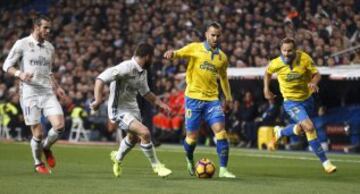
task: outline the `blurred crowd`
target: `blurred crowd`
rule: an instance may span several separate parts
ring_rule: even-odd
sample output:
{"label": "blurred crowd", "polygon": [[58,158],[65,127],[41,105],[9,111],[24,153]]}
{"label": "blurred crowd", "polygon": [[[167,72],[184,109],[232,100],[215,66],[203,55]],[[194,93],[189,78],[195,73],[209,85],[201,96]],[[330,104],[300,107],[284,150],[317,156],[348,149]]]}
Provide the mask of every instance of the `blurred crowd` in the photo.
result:
{"label": "blurred crowd", "polygon": [[[76,107],[82,107],[85,112],[89,112],[89,104],[93,98],[94,79],[104,69],[131,57],[137,42],[144,41],[155,45],[155,61],[149,72],[149,80],[154,92],[162,97],[167,101],[175,101],[171,97],[182,93],[184,88],[184,79],[174,79],[175,75],[186,71],[186,61],[168,61],[163,59],[162,55],[167,48],[179,48],[192,41],[203,41],[203,36],[205,24],[210,21],[219,21],[223,26],[221,48],[229,56],[229,67],[252,67],[265,66],[269,60],[279,55],[278,42],[286,36],[295,37],[299,48],[311,54],[317,66],[333,66],[343,64],[360,63],[360,52],[351,52],[333,57],[329,56],[340,51],[360,44],[360,0],[296,0],[292,1],[280,0],[255,1],[241,0],[234,1],[228,0],[195,0],[191,1],[135,0],[121,0],[117,1],[107,0],[48,0],[49,5],[45,8],[45,14],[52,18],[52,35],[50,40],[56,48],[56,57],[53,66],[56,77],[67,93],[67,97],[61,100],[65,113],[70,121],[72,110]],[[30,4],[42,1],[13,1],[12,5],[1,3],[0,27],[0,59],[2,64],[15,40],[28,35],[31,31],[31,18],[38,10],[28,9]],[[0,70],[0,98],[3,104],[18,98],[18,81],[7,76],[4,72]],[[98,128],[107,128],[106,110],[95,116],[81,115],[89,121],[88,127],[98,126],[92,123],[102,119]],[[176,107],[170,119],[183,117],[181,107]],[[258,115],[249,115],[244,120],[254,120]],[[158,128],[182,128],[175,123],[174,127],[162,126]],[[106,130],[102,134],[111,138]],[[239,102],[243,100],[234,101],[235,108]],[[243,96],[235,96],[235,99],[242,99]],[[244,98],[249,94],[243,91]],[[255,135],[248,133],[249,138]],[[252,105],[247,101],[246,106]]]}

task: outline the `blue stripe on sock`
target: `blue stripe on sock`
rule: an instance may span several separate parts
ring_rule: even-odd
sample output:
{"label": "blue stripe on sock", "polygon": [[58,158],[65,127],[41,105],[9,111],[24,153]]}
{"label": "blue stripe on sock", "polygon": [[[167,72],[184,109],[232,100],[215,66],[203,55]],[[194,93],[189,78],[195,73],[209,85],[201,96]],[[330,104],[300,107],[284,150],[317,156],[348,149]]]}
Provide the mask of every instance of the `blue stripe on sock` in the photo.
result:
{"label": "blue stripe on sock", "polygon": [[33,140],[37,143],[41,143],[41,140],[38,139],[34,137],[32,137],[32,141]]}
{"label": "blue stripe on sock", "polygon": [[[151,143],[149,144],[140,144],[140,147],[144,149],[148,150],[152,149],[152,144]],[[125,140],[125,142],[126,142],[126,141]]]}

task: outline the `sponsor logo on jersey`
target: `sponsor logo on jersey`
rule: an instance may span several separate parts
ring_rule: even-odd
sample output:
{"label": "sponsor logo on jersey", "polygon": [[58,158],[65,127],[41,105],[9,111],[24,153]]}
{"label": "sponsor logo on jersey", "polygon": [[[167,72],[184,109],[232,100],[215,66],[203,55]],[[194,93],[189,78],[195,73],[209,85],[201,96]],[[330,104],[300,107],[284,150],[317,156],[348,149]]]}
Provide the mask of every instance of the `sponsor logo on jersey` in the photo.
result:
{"label": "sponsor logo on jersey", "polygon": [[301,79],[302,75],[296,72],[293,71],[291,72],[288,74],[287,73],[286,80],[288,82]]}
{"label": "sponsor logo on jersey", "polygon": [[46,59],[45,57],[40,56],[36,59],[31,59],[30,61],[30,65],[33,66],[50,66],[51,62],[51,61]]}
{"label": "sponsor logo on jersey", "polygon": [[217,71],[215,65],[212,64],[207,61],[204,62],[204,63],[200,65],[200,69],[208,71],[211,71],[213,73],[217,73]]}

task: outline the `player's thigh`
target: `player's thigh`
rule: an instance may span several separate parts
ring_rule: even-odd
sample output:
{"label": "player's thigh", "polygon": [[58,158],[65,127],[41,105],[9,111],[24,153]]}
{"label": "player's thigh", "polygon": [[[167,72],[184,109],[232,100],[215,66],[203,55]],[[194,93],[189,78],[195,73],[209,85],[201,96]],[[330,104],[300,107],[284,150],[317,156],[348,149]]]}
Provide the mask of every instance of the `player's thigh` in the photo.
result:
{"label": "player's thigh", "polygon": [[59,129],[64,127],[64,120],[63,111],[61,106],[56,96],[54,95],[50,95],[43,99],[43,112],[45,117],[49,120],[51,124],[54,129]]}
{"label": "player's thigh", "polygon": [[211,125],[211,128],[214,133],[215,134],[220,132],[224,130],[225,130],[225,124],[222,122],[217,122]]}
{"label": "player's thigh", "polygon": [[200,127],[201,122],[204,103],[203,101],[187,98],[186,97],[185,104],[185,126],[187,133],[192,133],[198,131]]}
{"label": "player's thigh", "polygon": [[297,123],[299,123],[307,119],[309,119],[309,116],[306,110],[302,105],[301,102],[289,101],[284,101],[284,105],[283,103],[284,109],[290,117],[291,119]]}
{"label": "player's thigh", "polygon": [[140,113],[136,112],[137,113],[124,112],[122,113],[120,113],[117,117],[117,122],[119,123],[119,127],[125,131],[132,133],[134,133],[141,136],[147,135],[149,134],[149,130],[146,126],[141,123]]}
{"label": "player's thigh", "polygon": [[222,109],[221,103],[218,99],[217,101],[208,102],[205,107],[204,112],[204,118],[207,123],[215,133],[217,133],[224,129],[225,117],[224,113]]}
{"label": "player's thigh", "polygon": [[25,123],[27,126],[31,126],[36,125],[40,123],[41,115],[41,109],[39,103],[39,99],[34,97],[30,98],[26,98],[24,99],[22,98],[20,99],[20,103],[23,113]]}

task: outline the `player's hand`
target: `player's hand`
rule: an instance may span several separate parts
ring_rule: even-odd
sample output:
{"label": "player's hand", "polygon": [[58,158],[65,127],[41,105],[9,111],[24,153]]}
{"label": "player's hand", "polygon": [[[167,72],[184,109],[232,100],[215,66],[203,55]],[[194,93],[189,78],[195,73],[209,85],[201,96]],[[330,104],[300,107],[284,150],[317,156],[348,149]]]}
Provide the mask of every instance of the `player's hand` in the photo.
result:
{"label": "player's hand", "polygon": [[318,88],[317,84],[313,83],[310,82],[308,85],[309,88],[311,92],[315,93],[319,92],[319,86]]}
{"label": "player's hand", "polygon": [[96,100],[94,101],[90,104],[90,108],[92,112],[96,112],[99,108],[102,103],[103,102],[97,101]]}
{"label": "player's hand", "polygon": [[33,73],[23,72],[21,72],[19,76],[20,80],[24,81],[25,82],[30,82],[33,77]]}
{"label": "player's hand", "polygon": [[64,96],[66,95],[64,90],[60,87],[59,86],[56,90],[57,96],[58,94],[60,98],[66,97]]}
{"label": "player's hand", "polygon": [[170,59],[173,58],[174,52],[174,50],[169,50],[165,52],[163,57],[166,59]]}
{"label": "player's hand", "polygon": [[275,95],[268,89],[264,89],[264,97],[269,100],[273,99],[277,96]]}
{"label": "player's hand", "polygon": [[226,114],[227,113],[232,109],[232,101],[230,100],[226,100],[224,104],[223,110]]}
{"label": "player's hand", "polygon": [[160,109],[166,112],[167,115],[168,113],[168,116],[171,112],[171,111],[170,107],[166,104],[162,102],[159,102],[157,105]]}

